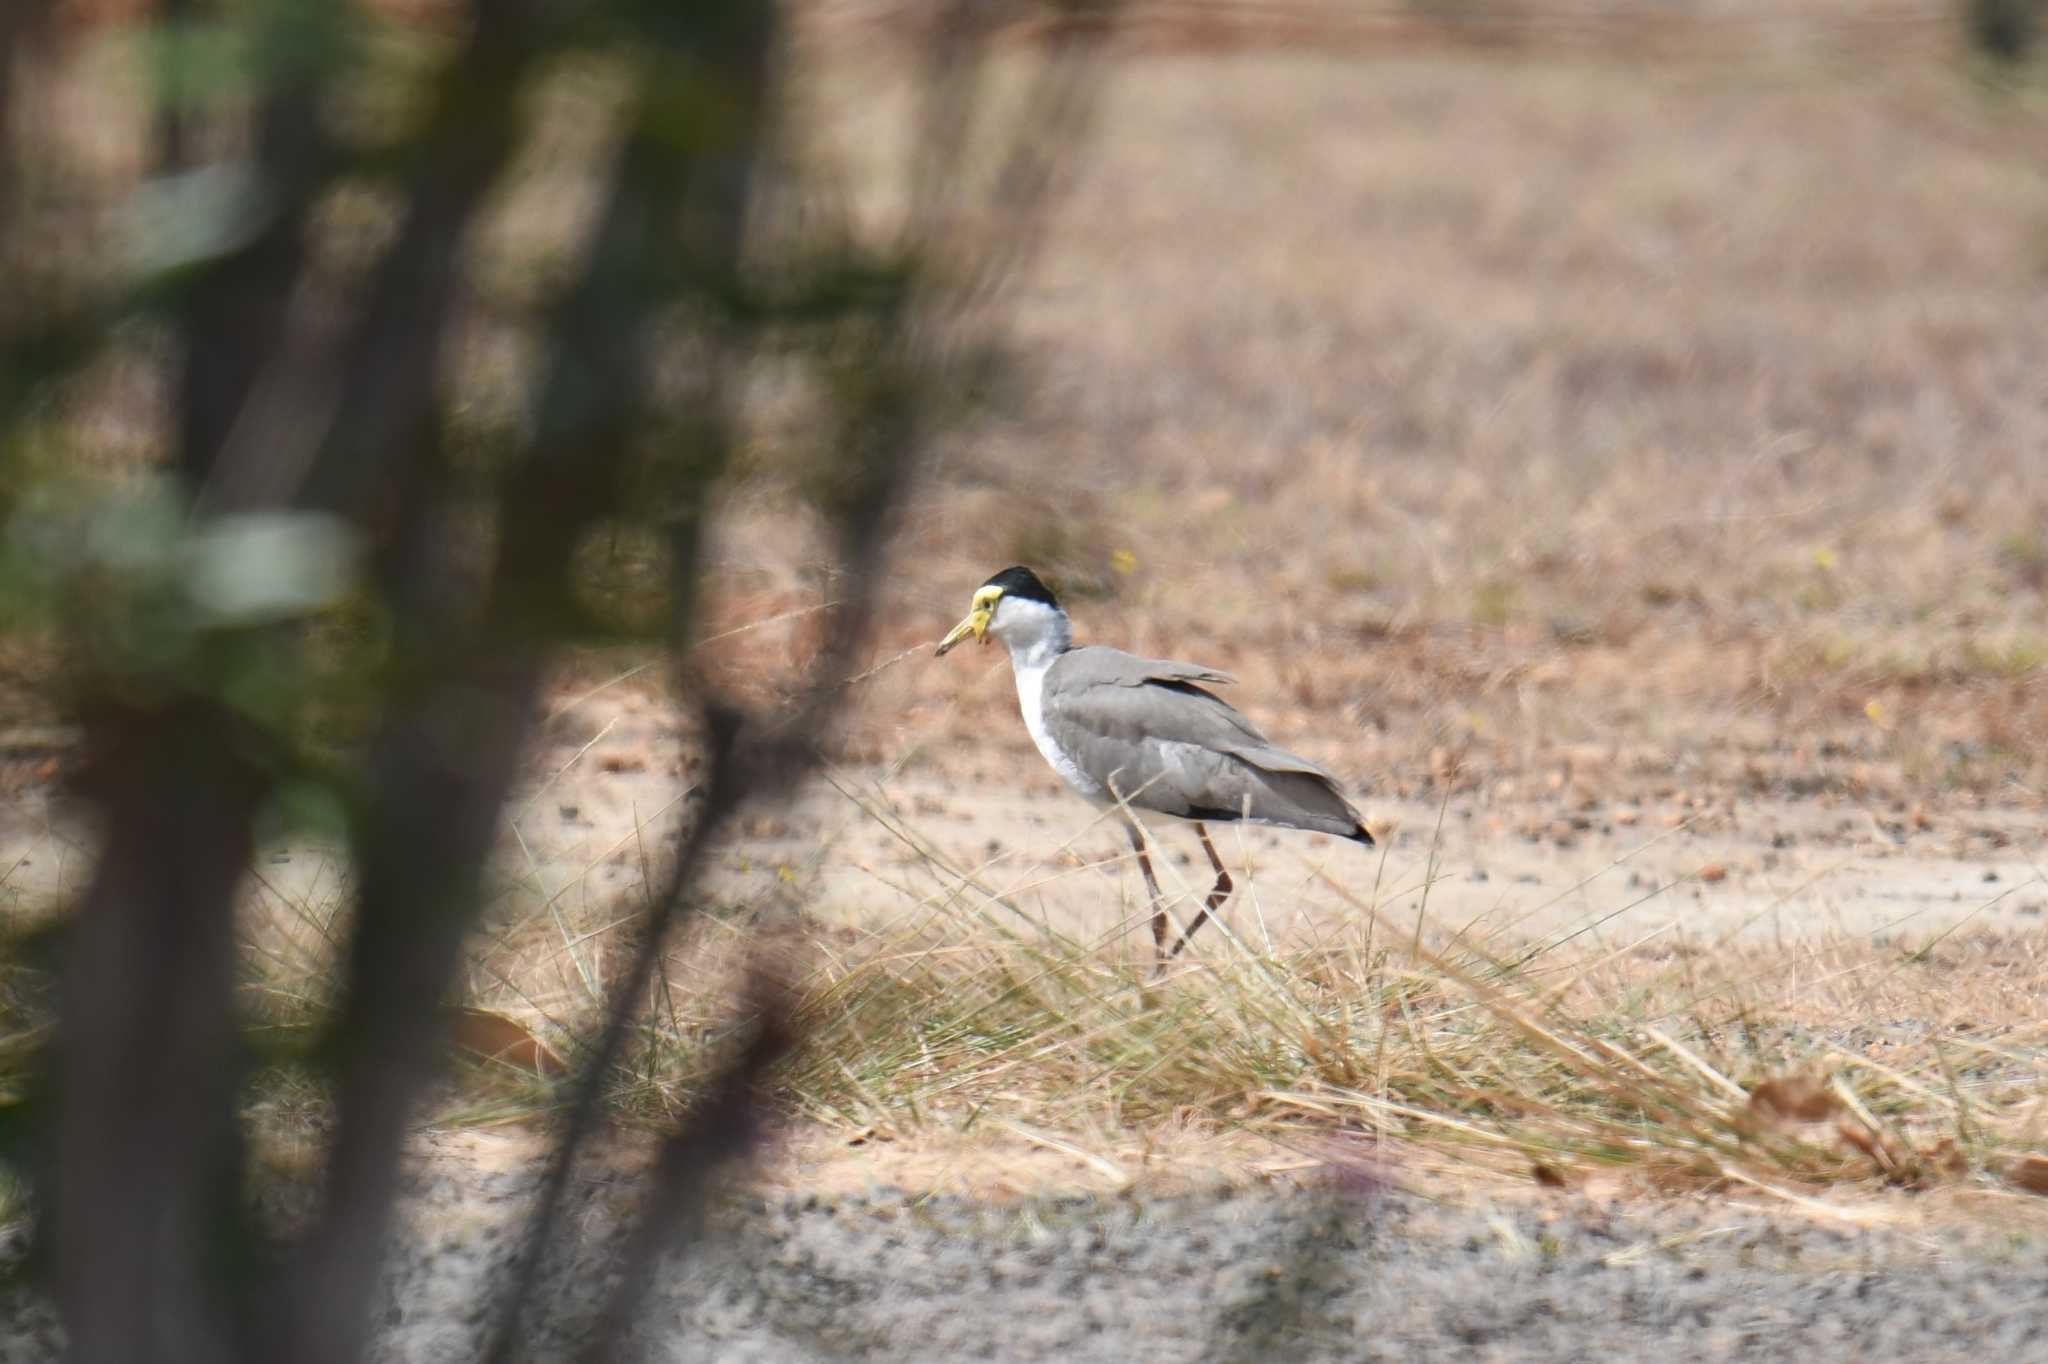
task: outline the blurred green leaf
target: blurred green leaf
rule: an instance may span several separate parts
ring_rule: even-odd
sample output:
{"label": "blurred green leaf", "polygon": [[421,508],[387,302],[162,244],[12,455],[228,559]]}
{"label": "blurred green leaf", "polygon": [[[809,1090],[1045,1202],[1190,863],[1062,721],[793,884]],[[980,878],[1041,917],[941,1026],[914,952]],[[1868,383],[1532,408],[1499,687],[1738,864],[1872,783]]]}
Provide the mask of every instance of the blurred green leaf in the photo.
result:
{"label": "blurred green leaf", "polygon": [[338,603],[354,582],[360,538],[340,517],[318,512],[275,511],[216,518],[192,536],[186,548],[185,589],[207,624],[222,626],[267,624],[308,615]]}
{"label": "blurred green leaf", "polygon": [[119,229],[125,259],[136,277],[145,277],[179,270],[233,253],[257,238],[271,215],[273,205],[246,163],[225,163],[156,178],[140,185],[123,207]]}

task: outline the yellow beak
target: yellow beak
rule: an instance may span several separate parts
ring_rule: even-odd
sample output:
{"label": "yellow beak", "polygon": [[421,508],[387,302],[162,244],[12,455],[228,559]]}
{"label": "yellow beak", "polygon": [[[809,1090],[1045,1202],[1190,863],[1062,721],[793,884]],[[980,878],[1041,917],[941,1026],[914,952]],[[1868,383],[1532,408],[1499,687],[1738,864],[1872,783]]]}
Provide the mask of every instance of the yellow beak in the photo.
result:
{"label": "yellow beak", "polygon": [[985,607],[978,607],[956,625],[937,646],[934,657],[941,657],[970,636],[985,644],[991,611]]}

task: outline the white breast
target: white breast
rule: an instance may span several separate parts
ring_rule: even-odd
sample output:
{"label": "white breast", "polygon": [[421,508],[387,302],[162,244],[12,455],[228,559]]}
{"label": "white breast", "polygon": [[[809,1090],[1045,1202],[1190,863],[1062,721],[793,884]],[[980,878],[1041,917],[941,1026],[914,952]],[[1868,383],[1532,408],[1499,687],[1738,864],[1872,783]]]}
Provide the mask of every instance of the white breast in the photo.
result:
{"label": "white breast", "polygon": [[1101,784],[1089,778],[1050,734],[1044,714],[1043,689],[1050,662],[1025,662],[1013,656],[1020,709],[1028,731],[1045,760],[1075,792],[1092,801],[1104,801],[1108,795]]}

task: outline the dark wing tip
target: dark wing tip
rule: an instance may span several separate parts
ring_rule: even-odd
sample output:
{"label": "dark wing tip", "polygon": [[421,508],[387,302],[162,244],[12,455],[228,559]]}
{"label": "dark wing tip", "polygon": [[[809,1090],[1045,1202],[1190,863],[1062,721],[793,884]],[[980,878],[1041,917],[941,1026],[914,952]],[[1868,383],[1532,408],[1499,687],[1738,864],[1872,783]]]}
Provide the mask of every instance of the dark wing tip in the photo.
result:
{"label": "dark wing tip", "polygon": [[1352,834],[1347,836],[1365,847],[1376,847],[1376,841],[1368,829],[1361,823]]}

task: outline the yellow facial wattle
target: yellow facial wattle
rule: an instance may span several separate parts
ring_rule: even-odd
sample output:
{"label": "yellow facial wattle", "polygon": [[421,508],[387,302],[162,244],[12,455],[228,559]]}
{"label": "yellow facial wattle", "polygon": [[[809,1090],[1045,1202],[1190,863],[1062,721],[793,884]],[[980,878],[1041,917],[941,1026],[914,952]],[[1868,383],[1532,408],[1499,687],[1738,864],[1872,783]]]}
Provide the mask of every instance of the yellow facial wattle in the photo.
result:
{"label": "yellow facial wattle", "polygon": [[968,616],[953,628],[935,649],[935,657],[942,656],[971,635],[979,643],[986,644],[989,625],[1001,594],[998,590],[977,595]]}

